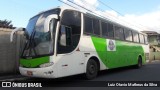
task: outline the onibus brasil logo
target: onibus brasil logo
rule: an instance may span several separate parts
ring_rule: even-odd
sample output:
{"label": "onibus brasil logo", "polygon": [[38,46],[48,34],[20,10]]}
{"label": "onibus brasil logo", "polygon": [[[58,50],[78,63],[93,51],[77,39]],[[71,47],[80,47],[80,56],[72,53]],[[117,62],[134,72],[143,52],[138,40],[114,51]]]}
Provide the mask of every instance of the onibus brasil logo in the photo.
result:
{"label": "onibus brasil logo", "polygon": [[14,82],[2,82],[2,86],[0,87],[42,87],[41,83],[28,83]]}

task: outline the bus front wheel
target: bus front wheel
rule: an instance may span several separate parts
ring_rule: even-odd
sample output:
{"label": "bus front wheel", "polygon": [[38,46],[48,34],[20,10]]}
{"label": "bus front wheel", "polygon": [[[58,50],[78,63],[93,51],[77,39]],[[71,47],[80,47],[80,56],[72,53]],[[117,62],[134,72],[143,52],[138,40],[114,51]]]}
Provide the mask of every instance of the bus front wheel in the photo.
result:
{"label": "bus front wheel", "polygon": [[90,58],[87,64],[85,77],[87,77],[85,78],[90,80],[91,79],[97,78],[96,77],[98,73],[98,66],[95,60],[91,59]]}

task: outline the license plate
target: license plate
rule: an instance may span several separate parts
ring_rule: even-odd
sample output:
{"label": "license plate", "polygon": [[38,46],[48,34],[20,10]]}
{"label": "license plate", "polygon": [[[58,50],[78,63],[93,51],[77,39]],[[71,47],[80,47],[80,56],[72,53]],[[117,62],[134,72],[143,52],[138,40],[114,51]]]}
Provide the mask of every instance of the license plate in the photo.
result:
{"label": "license plate", "polygon": [[30,76],[34,75],[33,74],[33,72],[31,71],[27,71],[27,75]]}

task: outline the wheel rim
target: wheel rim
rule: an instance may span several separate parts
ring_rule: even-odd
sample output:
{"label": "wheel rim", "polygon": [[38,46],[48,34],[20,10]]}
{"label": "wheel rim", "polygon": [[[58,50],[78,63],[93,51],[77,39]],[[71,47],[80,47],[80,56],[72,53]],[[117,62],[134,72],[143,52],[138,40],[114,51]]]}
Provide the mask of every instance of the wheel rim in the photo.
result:
{"label": "wheel rim", "polygon": [[90,65],[89,69],[89,73],[92,74],[96,73],[95,72],[95,67],[92,63],[92,65]]}
{"label": "wheel rim", "polygon": [[138,66],[141,67],[142,66],[142,62],[140,58],[139,61]]}

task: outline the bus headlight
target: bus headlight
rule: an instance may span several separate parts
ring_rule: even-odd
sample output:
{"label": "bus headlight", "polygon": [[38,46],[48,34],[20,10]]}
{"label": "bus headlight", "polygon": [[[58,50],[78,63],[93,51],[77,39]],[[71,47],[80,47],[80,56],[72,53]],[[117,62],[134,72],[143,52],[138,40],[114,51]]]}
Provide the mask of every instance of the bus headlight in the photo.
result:
{"label": "bus headlight", "polygon": [[41,63],[40,68],[42,68],[51,66],[55,63],[52,62],[48,63],[42,64]]}

